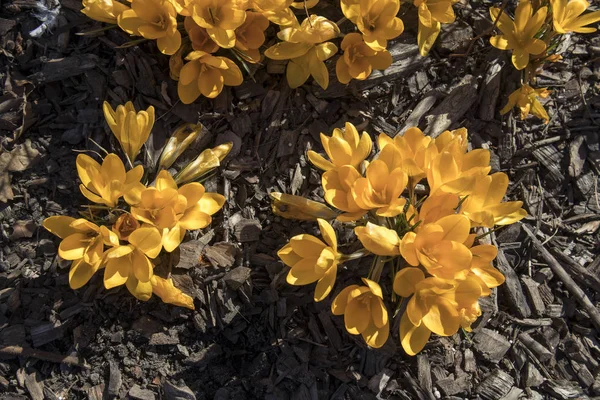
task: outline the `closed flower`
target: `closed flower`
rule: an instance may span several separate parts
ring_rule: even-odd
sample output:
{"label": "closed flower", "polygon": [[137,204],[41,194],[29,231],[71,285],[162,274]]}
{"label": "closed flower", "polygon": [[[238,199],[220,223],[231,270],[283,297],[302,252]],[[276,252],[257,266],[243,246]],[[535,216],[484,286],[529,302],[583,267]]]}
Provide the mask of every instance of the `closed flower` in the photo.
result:
{"label": "closed flower", "polygon": [[153,127],[155,120],[154,106],[149,106],[147,110],[143,110],[136,112],[132,102],[128,102],[124,105],[119,105],[116,110],[111,107],[109,103],[105,101],[103,104],[103,109],[105,118],[109,127],[119,142],[121,147],[131,163],[135,160],[140,151],[142,146],[147,140]]}
{"label": "closed flower", "polygon": [[333,219],[339,214],[335,211],[323,204],[303,197],[275,192],[271,192],[270,195],[272,202],[272,210],[274,214],[289,219],[306,220],[329,219]]}

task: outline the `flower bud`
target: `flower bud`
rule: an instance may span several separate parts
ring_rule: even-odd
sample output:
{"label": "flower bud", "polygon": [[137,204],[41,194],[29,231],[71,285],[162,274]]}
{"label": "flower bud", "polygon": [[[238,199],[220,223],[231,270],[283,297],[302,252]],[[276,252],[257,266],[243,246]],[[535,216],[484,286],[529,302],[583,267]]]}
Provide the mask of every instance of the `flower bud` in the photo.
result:
{"label": "flower bud", "polygon": [[200,124],[193,124],[189,123],[183,125],[176,129],[165,145],[161,154],[159,161],[159,169],[168,169],[176,160],[197,138],[203,131],[203,126]]}
{"label": "flower bud", "polygon": [[229,143],[222,144],[212,149],[206,149],[193,161],[183,168],[175,177],[176,184],[179,184],[194,181],[208,173],[219,166],[221,161],[227,156],[232,147],[232,142],[227,142]]}
{"label": "flower bud", "polygon": [[272,200],[272,210],[274,214],[288,219],[307,220],[315,220],[319,218],[327,220],[334,219],[338,213],[321,203],[310,200],[303,197],[275,192],[271,192],[270,196]]}
{"label": "flower bud", "polygon": [[130,213],[125,213],[118,217],[111,230],[118,235],[119,240],[127,241],[130,234],[140,227],[139,223]]}

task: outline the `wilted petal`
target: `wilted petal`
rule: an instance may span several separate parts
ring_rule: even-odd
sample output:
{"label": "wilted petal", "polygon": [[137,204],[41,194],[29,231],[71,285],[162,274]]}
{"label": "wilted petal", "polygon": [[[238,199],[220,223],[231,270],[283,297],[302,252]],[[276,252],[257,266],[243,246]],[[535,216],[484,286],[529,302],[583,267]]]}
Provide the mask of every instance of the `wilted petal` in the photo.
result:
{"label": "wilted petal", "polygon": [[160,297],[162,301],[166,303],[188,308],[194,310],[195,308],[193,298],[184,293],[179,289],[174,286],[172,279],[165,279],[153,274],[151,279],[152,289],[153,293]]}

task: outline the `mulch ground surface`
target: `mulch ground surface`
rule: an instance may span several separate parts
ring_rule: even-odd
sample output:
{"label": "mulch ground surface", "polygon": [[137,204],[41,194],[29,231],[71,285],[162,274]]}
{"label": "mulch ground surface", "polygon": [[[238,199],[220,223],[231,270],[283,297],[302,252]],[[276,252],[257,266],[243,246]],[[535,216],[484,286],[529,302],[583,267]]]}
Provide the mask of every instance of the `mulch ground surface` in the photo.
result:
{"label": "mulch ground surface", "polygon": [[[311,83],[290,91],[279,63],[266,62],[241,87],[227,88],[218,98],[185,105],[177,101],[176,83],[169,78],[167,57],[160,55],[152,42],[125,49],[115,49],[130,39],[115,28],[86,37],[75,34],[103,27],[80,13],[81,3],[74,0],[48,1],[46,9],[34,0],[10,0],[0,3],[0,139],[0,271],[0,399],[288,399],[420,399],[457,398],[506,399],[589,398],[600,394],[600,316],[599,197],[600,143],[600,35],[572,36],[561,45],[563,59],[547,68],[538,78],[538,87],[548,87],[553,93],[545,105],[551,116],[550,124],[498,114],[519,80],[506,53],[490,47],[487,37],[471,40],[490,29],[486,2],[456,4],[458,21],[445,30],[427,59],[417,55],[415,8],[404,8],[405,34],[389,45],[395,62],[389,70],[345,87],[333,81],[326,91]],[[462,332],[447,338],[434,337],[418,357],[407,356],[399,346],[397,317],[389,341],[376,351],[345,331],[342,318],[330,315],[331,296],[319,304],[312,301],[313,286],[293,287],[284,282],[287,270],[275,255],[292,235],[317,232],[316,224],[285,220],[271,213],[268,192],[275,191],[320,198],[320,174],[307,163],[306,149],[322,150],[318,134],[342,126],[347,120],[376,137],[377,132],[396,134],[414,125],[432,135],[461,126],[468,127],[472,147],[490,149],[493,169],[510,175],[509,200],[522,200],[529,215],[523,221],[490,235],[500,250],[496,265],[506,276],[506,284],[481,303],[484,312],[471,333]],[[81,150],[118,149],[103,119],[101,104],[105,99],[114,106],[132,100],[138,108],[154,105],[157,121],[143,163],[152,167],[165,140],[181,122],[202,122],[208,131],[187,155],[189,159],[207,146],[233,141],[233,151],[217,174],[204,183],[208,190],[223,193],[228,201],[209,229],[191,233],[180,250],[174,271],[176,284],[195,298],[196,312],[164,304],[156,297],[145,303],[135,300],[124,288],[105,291],[100,273],[77,292],[68,288],[68,263],[56,258],[57,240],[40,225],[50,215],[76,215],[86,203],[79,191],[74,159]],[[369,259],[350,262],[340,274],[334,292],[358,279],[351,271],[365,275],[371,263]],[[354,235],[338,228],[339,240],[348,251],[357,247]],[[338,21],[340,12],[323,0],[315,11]]]}

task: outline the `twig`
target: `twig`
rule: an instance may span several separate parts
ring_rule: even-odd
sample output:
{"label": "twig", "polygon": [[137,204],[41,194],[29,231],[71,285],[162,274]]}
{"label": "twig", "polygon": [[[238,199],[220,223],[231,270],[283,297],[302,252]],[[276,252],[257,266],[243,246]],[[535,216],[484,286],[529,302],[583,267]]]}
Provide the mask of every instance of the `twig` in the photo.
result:
{"label": "twig", "polygon": [[80,367],[87,369],[91,367],[86,363],[81,361],[76,357],[68,356],[30,348],[26,348],[19,346],[6,346],[0,348],[0,354],[5,354],[17,356],[30,357],[46,361],[57,363],[62,363]]}
{"label": "twig", "polygon": [[564,284],[570,292],[582,306],[589,315],[592,322],[599,333],[600,331],[600,313],[587,296],[560,264],[542,244],[525,224],[521,224],[521,226],[525,232],[530,238],[533,244],[552,270]]}

